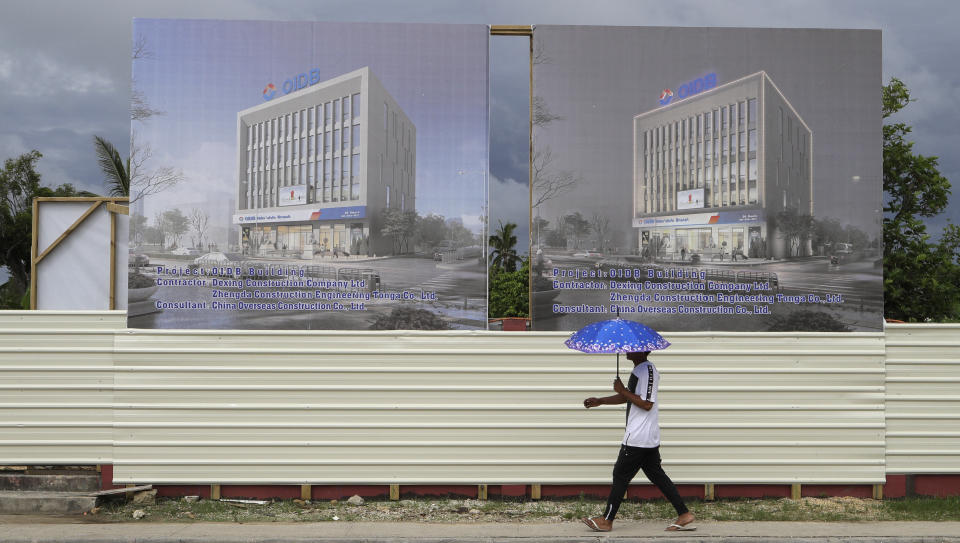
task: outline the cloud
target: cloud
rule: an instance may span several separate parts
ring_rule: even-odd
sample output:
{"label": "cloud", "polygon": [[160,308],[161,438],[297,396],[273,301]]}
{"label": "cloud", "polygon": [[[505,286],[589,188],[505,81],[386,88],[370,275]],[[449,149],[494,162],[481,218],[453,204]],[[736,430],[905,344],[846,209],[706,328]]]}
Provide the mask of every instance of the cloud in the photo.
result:
{"label": "cloud", "polygon": [[506,223],[511,222],[517,225],[516,234],[518,238],[518,252],[526,254],[528,250],[530,211],[529,189],[527,185],[511,179],[502,180],[491,175],[490,184],[490,204],[489,208],[490,220],[490,231],[494,233],[500,222]]}

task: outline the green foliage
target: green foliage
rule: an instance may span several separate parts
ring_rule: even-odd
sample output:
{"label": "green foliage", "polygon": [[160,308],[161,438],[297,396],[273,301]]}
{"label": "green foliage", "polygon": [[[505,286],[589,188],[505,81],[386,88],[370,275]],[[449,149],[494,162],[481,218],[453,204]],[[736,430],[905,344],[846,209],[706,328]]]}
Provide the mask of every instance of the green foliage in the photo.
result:
{"label": "green foliage", "polygon": [[389,315],[380,315],[370,327],[373,330],[441,330],[450,328],[450,326],[438,315],[427,310],[412,307],[404,305],[394,308]]}
{"label": "green foliage", "polygon": [[[84,192],[78,193],[71,184],[64,184],[52,189],[41,185],[41,176],[36,170],[36,164],[43,155],[38,151],[34,150],[17,157],[6,159],[0,174],[0,267],[5,266],[10,271],[11,279],[4,287],[3,299],[5,308],[21,309],[19,301],[27,290],[30,282],[30,268],[32,233],[32,202],[35,197],[66,197],[92,194]],[[9,307],[6,302],[11,300],[13,307]]]}
{"label": "green foliage", "polygon": [[129,196],[130,180],[129,172],[130,168],[129,160],[124,162],[119,153],[112,143],[99,136],[94,136],[94,145],[98,163],[104,175],[105,180],[111,196]]}
{"label": "green foliage", "polygon": [[179,246],[180,239],[190,228],[189,218],[183,214],[179,208],[163,212],[163,219],[164,231],[172,237],[175,245]]}
{"label": "green foliage", "polygon": [[[952,224],[947,226],[938,244],[931,243],[922,219],[936,216],[946,207],[950,193],[950,183],[938,170],[938,159],[913,153],[913,143],[906,139],[912,129],[904,123],[888,123],[883,126],[883,186],[885,194],[883,233],[884,249],[884,299],[886,317],[907,321],[944,321],[960,319],[960,251],[960,228]],[[883,89],[883,118],[887,118],[904,108],[912,101],[908,89],[900,80],[893,78]]]}
{"label": "green foliage", "polygon": [[520,269],[513,271],[507,271],[500,267],[491,266],[489,273],[489,291],[488,314],[489,318],[517,317],[529,317],[529,286],[530,274],[529,259],[521,259]]}
{"label": "green foliage", "polygon": [[770,320],[768,331],[805,331],[828,332],[847,332],[851,330],[832,315],[821,311],[801,310],[791,312],[787,316],[773,315]]}
{"label": "green foliage", "polygon": [[814,219],[811,215],[799,213],[795,208],[788,208],[777,213],[775,217],[775,223],[777,227],[779,236],[789,242],[787,247],[790,247],[790,256],[799,256],[802,249],[802,242],[812,237],[816,230],[816,223]]}
{"label": "green foliage", "polygon": [[382,215],[382,225],[380,230],[382,235],[393,239],[393,253],[395,254],[409,251],[409,241],[416,231],[416,227],[418,215],[416,211],[404,211],[394,208],[384,208]]}
{"label": "green foliage", "polygon": [[158,284],[153,279],[141,273],[128,273],[128,288],[132,289],[139,288],[147,288]]}
{"label": "green foliage", "polygon": [[489,236],[489,243],[492,254],[491,255],[490,267],[502,269],[503,271],[510,272],[516,271],[517,263],[521,260],[516,251],[517,238],[514,232],[517,225],[511,222],[505,224],[500,222],[496,233]]}

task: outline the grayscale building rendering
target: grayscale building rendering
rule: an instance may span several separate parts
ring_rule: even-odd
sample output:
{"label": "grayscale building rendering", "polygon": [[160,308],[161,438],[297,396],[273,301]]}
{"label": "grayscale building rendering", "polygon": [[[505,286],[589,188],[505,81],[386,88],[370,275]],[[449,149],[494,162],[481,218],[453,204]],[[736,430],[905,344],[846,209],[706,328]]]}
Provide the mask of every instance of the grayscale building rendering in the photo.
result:
{"label": "grayscale building rendering", "polygon": [[777,230],[777,213],[790,209],[802,215],[813,215],[812,152],[812,133],[804,121],[766,73],[762,71],[672,102],[670,89],[663,91],[666,105],[634,117],[634,180],[633,227],[638,230],[639,252],[680,259],[697,253],[705,260],[745,256],[755,258],[809,255],[811,248]]}
{"label": "grayscale building rendering", "polygon": [[233,223],[240,225],[240,244],[245,254],[265,256],[277,254],[310,258],[315,254],[390,254],[393,240],[380,234],[383,211],[388,208],[404,211],[415,210],[416,130],[409,118],[367,67],[325,81],[300,80],[301,89],[237,113],[238,174],[237,208]]}

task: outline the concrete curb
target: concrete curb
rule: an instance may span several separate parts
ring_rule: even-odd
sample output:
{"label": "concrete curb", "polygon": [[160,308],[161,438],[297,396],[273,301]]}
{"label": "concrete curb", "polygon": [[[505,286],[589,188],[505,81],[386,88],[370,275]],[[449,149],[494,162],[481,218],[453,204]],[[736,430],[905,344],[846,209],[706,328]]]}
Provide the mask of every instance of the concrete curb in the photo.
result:
{"label": "concrete curb", "polygon": [[34,543],[40,541],[54,543],[374,543],[558,543],[759,543],[763,542],[790,543],[960,543],[960,522],[880,522],[866,523],[790,522],[707,522],[700,524],[697,532],[666,533],[662,522],[642,521],[625,522],[612,533],[593,533],[575,522],[541,523],[501,523],[453,524],[398,522],[253,523],[249,524],[200,522],[194,523],[131,522],[99,523],[73,517],[0,517],[0,543]]}

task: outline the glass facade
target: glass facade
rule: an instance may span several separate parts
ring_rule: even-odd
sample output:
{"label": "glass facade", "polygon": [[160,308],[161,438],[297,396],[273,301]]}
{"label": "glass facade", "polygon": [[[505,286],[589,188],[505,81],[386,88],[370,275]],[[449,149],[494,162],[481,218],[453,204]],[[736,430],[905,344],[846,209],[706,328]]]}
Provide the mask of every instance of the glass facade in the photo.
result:
{"label": "glass facade", "polygon": [[704,208],[717,208],[758,204],[756,156],[758,148],[757,127],[757,99],[752,97],[675,119],[665,120],[655,126],[646,127],[638,135],[638,169],[639,189],[637,193],[636,209],[638,214],[649,214],[671,212],[677,209],[676,195],[679,191],[704,188]]}
{"label": "glass facade", "polygon": [[241,194],[245,196],[245,202],[241,202],[240,209],[257,209],[278,206],[277,192],[284,187],[306,185],[309,204],[360,200],[359,158],[353,158],[361,153],[360,142],[361,98],[359,93],[352,93],[333,100],[289,112],[278,113],[275,117],[247,126],[245,171],[241,178]]}

